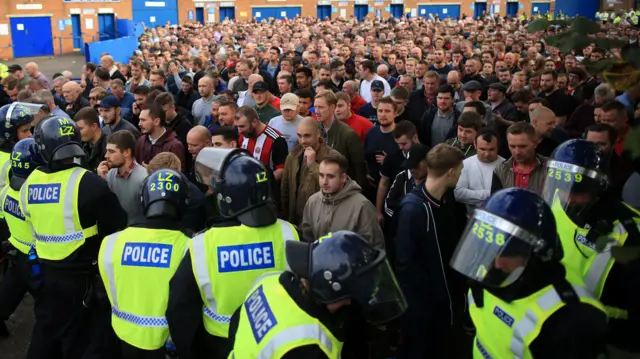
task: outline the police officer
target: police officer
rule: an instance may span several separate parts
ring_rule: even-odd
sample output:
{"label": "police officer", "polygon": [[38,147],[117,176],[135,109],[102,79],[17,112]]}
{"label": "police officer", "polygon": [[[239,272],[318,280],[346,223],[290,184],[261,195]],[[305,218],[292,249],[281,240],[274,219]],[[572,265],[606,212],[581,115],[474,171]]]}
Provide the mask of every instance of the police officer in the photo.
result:
{"label": "police officer", "polygon": [[41,295],[37,298],[35,308],[36,322],[27,358],[79,358],[86,354],[96,353],[94,357],[112,357],[107,349],[97,348],[99,342],[91,339],[106,339],[109,328],[108,321],[108,306],[104,315],[108,323],[102,326],[94,290],[94,282],[97,278],[98,270],[96,263],[101,239],[125,227],[127,218],[116,197],[100,177],[80,167],[81,158],[86,155],[82,149],[79,132],[74,122],[65,117],[49,116],[36,126],[34,137],[39,153],[46,165],[39,167],[31,173],[23,185],[20,193],[21,211],[33,228],[39,258],[42,264],[43,278],[41,286]]}
{"label": "police officer", "polygon": [[14,145],[21,140],[32,136],[31,129],[31,125],[34,119],[34,113],[38,113],[42,106],[17,102],[0,107],[0,187],[3,188],[9,182],[10,156]]}
{"label": "police officer", "polygon": [[640,324],[640,284],[632,268],[616,261],[611,254],[611,246],[634,247],[640,245],[640,232],[637,227],[640,222],[640,213],[624,203],[606,190],[610,182],[608,157],[597,145],[581,139],[564,142],[552,154],[547,164],[547,177],[543,192],[544,198],[551,207],[556,220],[564,254],[563,262],[582,276],[587,287],[604,304],[610,318],[609,323],[610,328],[609,341],[613,358],[620,351],[640,354],[640,343],[634,334]]}
{"label": "police officer", "polygon": [[585,288],[581,275],[561,265],[562,248],[557,236],[555,222],[551,210],[544,200],[532,192],[519,188],[509,188],[497,192],[486,201],[484,207],[475,211],[460,241],[451,261],[452,268],[473,280],[468,298],[470,314],[477,331],[473,347],[474,358],[597,358],[605,351],[606,323],[607,319],[602,304]]}
{"label": "police officer", "polygon": [[169,329],[165,315],[169,294],[169,281],[177,269],[184,255],[189,237],[180,231],[182,216],[185,211],[189,188],[189,181],[175,170],[161,169],[148,176],[142,186],[141,203],[145,218],[141,223],[136,223],[124,230],[110,235],[102,242],[99,258],[100,273],[108,294],[111,305],[111,325],[122,343],[121,351],[123,359],[136,358],[165,358],[165,343],[169,335]]}
{"label": "police officer", "polygon": [[0,318],[8,318],[15,310],[28,290],[35,298],[36,294],[35,280],[39,280],[36,266],[33,273],[31,265],[37,266],[37,256],[34,249],[35,245],[35,240],[30,226],[26,221],[20,209],[20,188],[30,173],[43,163],[36,150],[34,138],[27,138],[18,142],[13,149],[10,174],[10,181],[0,192],[0,217],[6,221],[9,232],[8,240],[15,254],[11,258],[13,263],[4,274],[0,287]]}
{"label": "police officer", "polygon": [[262,274],[271,271],[283,271],[286,267],[284,248],[285,241],[299,241],[298,233],[292,224],[277,218],[277,211],[271,192],[271,178],[263,164],[251,156],[246,150],[238,149],[205,148],[197,156],[195,166],[199,181],[210,186],[213,190],[217,208],[224,221],[214,224],[214,227],[194,237],[189,243],[189,250],[170,284],[171,288],[167,316],[173,341],[181,358],[227,358],[233,344],[228,338],[230,316],[242,303],[254,280]]}
{"label": "police officer", "polygon": [[269,273],[258,279],[246,296],[245,302],[234,314],[231,320],[231,333],[235,340],[231,358],[280,358],[293,359],[340,358],[345,334],[343,327],[351,317],[350,310],[359,310],[366,320],[375,325],[383,324],[401,315],[406,308],[406,302],[388,262],[385,251],[374,249],[358,234],[348,231],[339,231],[320,238],[313,243],[286,242],[286,257],[291,269],[281,273]]}

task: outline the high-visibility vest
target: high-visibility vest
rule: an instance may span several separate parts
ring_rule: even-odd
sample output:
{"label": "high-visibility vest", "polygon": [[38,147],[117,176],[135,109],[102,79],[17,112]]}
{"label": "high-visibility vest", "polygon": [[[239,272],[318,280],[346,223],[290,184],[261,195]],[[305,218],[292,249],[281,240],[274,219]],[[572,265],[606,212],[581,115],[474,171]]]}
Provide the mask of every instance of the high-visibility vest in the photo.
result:
{"label": "high-visibility vest", "polygon": [[233,351],[229,354],[229,359],[279,359],[288,352],[298,347],[310,345],[317,345],[329,359],[336,359],[340,358],[343,345],[322,322],[306,313],[289,295],[286,290],[279,282],[279,275],[271,274],[260,278],[250,291],[241,307]]}
{"label": "high-visibility vest", "polygon": [[[469,311],[476,329],[476,335],[473,349],[474,359],[495,358],[508,358],[533,359],[530,349],[531,343],[538,337],[546,320],[565,305],[553,285],[548,285],[530,296],[510,302],[503,301],[486,290],[482,290],[483,304],[481,308],[476,305],[473,295],[469,292]],[[572,286],[582,303],[590,304],[604,312],[604,307],[584,286],[579,274],[567,269],[566,279]]]}
{"label": "high-visibility vest", "polygon": [[189,239],[185,234],[176,230],[170,230],[130,227],[122,231],[115,233],[105,238],[101,245],[99,256],[99,270],[110,300],[112,311],[111,324],[116,335],[125,342],[137,348],[147,350],[155,350],[163,347],[169,335],[168,323],[165,316],[169,295],[169,282],[178,268],[185,254]]}
{"label": "high-visibility vest", "polygon": [[45,173],[38,169],[34,170],[29,176],[21,188],[21,210],[28,222],[32,224],[35,234],[35,238],[39,257],[46,260],[62,260],[66,258],[83,245],[86,239],[98,234],[97,224],[93,224],[87,228],[83,228],[80,222],[78,207],[78,195],[81,178],[88,171],[79,167],[74,167],[57,172]]}
{"label": "high-visibility vest", "polygon": [[224,338],[228,337],[230,319],[232,315],[242,303],[248,291],[256,279],[263,274],[272,271],[284,271],[287,267],[285,252],[285,242],[289,240],[299,241],[297,232],[291,224],[283,220],[279,220],[270,226],[256,228],[243,225],[210,229],[205,232],[194,237],[189,243],[190,253],[194,275],[198,284],[203,302],[203,320],[205,329],[212,335]]}
{"label": "high-visibility vest", "polygon": [[[558,233],[560,238],[564,253],[562,261],[564,265],[582,276],[586,287],[596,298],[601,298],[608,276],[615,262],[610,250],[598,251],[594,243],[586,239],[590,229],[578,227],[565,213],[557,199],[552,206],[552,211],[556,220]],[[609,246],[624,246],[629,234],[620,221],[616,220],[613,225],[615,229],[607,236],[612,241]],[[627,314],[624,309],[606,306],[607,312],[611,318],[623,319]],[[636,224],[640,226],[640,213],[625,204],[624,205],[636,215],[634,219]]]}
{"label": "high-visibility vest", "polygon": [[11,153],[3,152],[5,151],[0,151],[0,188],[2,188],[7,184],[9,183],[9,174],[11,166]]}
{"label": "high-visibility vest", "polygon": [[0,218],[4,218],[6,222],[10,232],[9,242],[18,250],[24,254],[28,254],[31,248],[35,247],[35,242],[33,230],[31,224],[25,220],[25,218],[20,208],[20,192],[12,189],[8,183],[0,193]]}

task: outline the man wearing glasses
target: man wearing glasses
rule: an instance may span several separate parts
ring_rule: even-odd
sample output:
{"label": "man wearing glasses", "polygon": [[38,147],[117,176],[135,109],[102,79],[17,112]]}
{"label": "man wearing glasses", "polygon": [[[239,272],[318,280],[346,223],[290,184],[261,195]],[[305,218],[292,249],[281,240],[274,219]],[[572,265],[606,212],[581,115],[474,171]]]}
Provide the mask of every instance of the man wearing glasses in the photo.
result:
{"label": "man wearing glasses", "polygon": [[330,64],[331,78],[331,82],[336,90],[333,92],[339,92],[343,87],[345,81],[344,76],[345,78],[345,65],[342,61],[338,60],[333,60]]}

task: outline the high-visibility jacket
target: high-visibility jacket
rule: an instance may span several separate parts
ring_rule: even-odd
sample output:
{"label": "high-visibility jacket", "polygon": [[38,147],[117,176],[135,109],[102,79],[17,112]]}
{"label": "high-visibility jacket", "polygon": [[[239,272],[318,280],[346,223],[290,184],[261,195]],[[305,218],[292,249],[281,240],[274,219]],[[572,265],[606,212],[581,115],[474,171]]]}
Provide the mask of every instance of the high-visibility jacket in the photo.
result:
{"label": "high-visibility jacket", "polygon": [[88,171],[79,167],[73,167],[58,172],[46,173],[38,169],[34,170],[29,176],[21,188],[21,205],[22,212],[27,220],[33,227],[39,257],[46,260],[62,260],[66,258],[83,245],[86,239],[98,234],[97,222],[87,228],[83,228],[80,222],[78,207],[78,195],[81,178]]}
{"label": "high-visibility jacket", "polygon": [[35,242],[33,230],[31,224],[25,220],[25,218],[20,208],[20,192],[13,189],[7,184],[0,193],[0,218],[4,218],[6,222],[10,232],[9,242],[18,250],[24,254],[28,254],[31,248],[35,247]]}
{"label": "high-visibility jacket", "polygon": [[[532,359],[530,346],[540,333],[545,321],[565,305],[563,301],[553,285],[548,285],[530,296],[510,302],[503,301],[486,290],[482,291],[483,306],[478,307],[470,291],[469,296],[469,311],[476,329],[476,336],[473,349],[474,359],[495,358],[509,358]],[[568,269],[566,279],[572,286],[582,303],[587,303],[605,312],[602,304],[585,288],[580,275]]]}
{"label": "high-visibility jacket", "polygon": [[[552,204],[552,211],[555,217],[558,231],[562,245],[564,254],[562,261],[565,266],[572,269],[583,276],[586,288],[597,298],[601,297],[609,274],[615,262],[609,249],[599,252],[593,242],[587,239],[590,229],[579,227],[566,215],[558,200]],[[612,241],[609,246],[624,246],[630,235],[620,220],[615,220],[613,230],[607,237]],[[607,312],[611,318],[623,319],[626,315],[624,308],[607,307]],[[633,221],[640,227],[640,213],[625,204],[621,204],[634,214]]]}
{"label": "high-visibility jacket", "polygon": [[130,227],[122,231],[115,233],[105,238],[101,245],[99,256],[99,270],[110,300],[112,311],[111,324],[117,336],[125,342],[137,348],[148,350],[155,350],[163,347],[169,335],[168,323],[165,316],[169,294],[169,283],[186,253],[189,238],[181,231]]}
{"label": "high-visibility jacket", "polygon": [[241,308],[233,351],[229,354],[229,359],[241,359],[245,358],[258,359],[279,359],[288,352],[298,347],[310,345],[317,345],[329,359],[336,359],[340,358],[343,345],[324,324],[301,309],[298,305],[289,295],[286,290],[279,282],[279,275],[269,274],[259,279],[249,292],[244,303]]}
{"label": "high-visibility jacket", "polygon": [[7,184],[9,183],[9,174],[11,166],[11,153],[3,152],[5,151],[0,151],[0,188],[2,188]]}
{"label": "high-visibility jacket", "polygon": [[284,246],[286,241],[291,240],[299,241],[297,232],[291,224],[283,220],[279,220],[270,226],[256,228],[243,225],[230,227],[212,228],[192,239],[189,243],[190,254],[194,273],[203,301],[203,318],[205,330],[212,335],[224,338],[228,338],[229,324],[232,315],[242,303],[248,290],[257,278],[265,273],[273,271],[281,272],[287,268]]}

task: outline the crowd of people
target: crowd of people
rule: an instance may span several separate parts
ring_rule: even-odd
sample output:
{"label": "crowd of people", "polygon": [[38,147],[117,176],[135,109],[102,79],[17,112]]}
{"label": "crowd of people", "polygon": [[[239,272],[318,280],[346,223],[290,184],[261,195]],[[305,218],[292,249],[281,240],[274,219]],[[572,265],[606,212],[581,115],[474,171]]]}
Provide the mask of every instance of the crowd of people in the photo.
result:
{"label": "crowd of people", "polygon": [[[149,175],[168,168],[188,178],[188,200],[179,221],[190,236],[224,221],[235,196],[223,197],[205,178],[196,159],[211,148],[244,149],[268,171],[257,182],[268,182],[276,216],[296,226],[300,241],[312,242],[330,233],[349,230],[361,236],[373,249],[386,252],[407,304],[405,313],[384,332],[361,325],[348,334],[343,357],[381,358],[395,350],[399,358],[467,357],[472,353],[471,339],[476,321],[467,293],[469,286],[459,266],[448,266],[470,227],[477,235],[478,215],[492,195],[513,187],[531,191],[552,204],[554,197],[550,182],[566,178],[565,184],[574,185],[597,169],[607,176],[603,188],[589,187],[597,195],[584,201],[608,203],[623,201],[640,218],[640,175],[624,146],[634,124],[640,122],[640,85],[620,93],[596,74],[589,73],[587,63],[620,56],[621,49],[602,49],[593,44],[567,54],[545,43],[544,36],[556,34],[556,28],[529,34],[526,18],[489,17],[484,20],[364,19],[321,20],[305,18],[256,22],[229,22],[147,28],[134,55],[125,63],[116,63],[110,54],[102,54],[99,64],[85,63],[80,82],[69,71],[48,76],[40,72],[36,63],[9,66],[0,91],[0,106],[15,103],[37,106],[33,125],[51,116],[76,123],[84,151],[82,167],[102,178],[119,203],[104,202],[102,210],[108,213],[115,204],[124,209],[129,227],[145,215],[146,208],[139,206]],[[226,344],[199,345],[198,327],[176,313],[187,304],[169,299],[168,326],[181,359],[213,352],[224,358],[231,348]],[[599,340],[560,340],[572,337],[558,331],[557,339],[531,347],[535,357],[596,358]],[[639,29],[628,22],[603,22],[597,37],[618,38],[632,48],[640,47]],[[606,343],[623,352],[640,354],[630,317],[610,332]],[[576,144],[586,158],[596,151],[600,156],[592,168],[558,157]],[[189,265],[183,285],[175,286],[183,293],[202,284]],[[0,297],[0,319],[6,319],[16,307]],[[514,320],[507,313],[492,311],[504,324]],[[557,163],[566,163],[583,170],[571,174]],[[491,358],[477,340],[475,354]],[[591,336],[576,324],[569,332]],[[31,136],[28,126],[18,140]],[[190,246],[194,268],[199,260]],[[99,244],[88,255],[98,257]],[[584,326],[599,326],[585,319]],[[201,300],[198,293],[190,304]]]}

